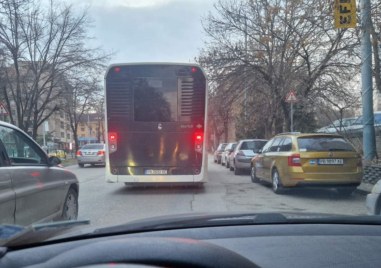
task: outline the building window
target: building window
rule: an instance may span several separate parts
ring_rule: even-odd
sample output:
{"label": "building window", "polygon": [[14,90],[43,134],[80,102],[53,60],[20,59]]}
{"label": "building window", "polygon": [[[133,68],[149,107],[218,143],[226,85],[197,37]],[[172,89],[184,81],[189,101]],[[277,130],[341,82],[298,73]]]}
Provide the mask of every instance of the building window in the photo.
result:
{"label": "building window", "polygon": [[85,128],[83,127],[81,127],[81,131],[84,132],[85,130]]}
{"label": "building window", "polygon": [[65,126],[64,123],[64,122],[60,122],[60,125],[63,130]]}
{"label": "building window", "polygon": [[68,132],[67,137],[67,139],[70,139],[70,134]]}
{"label": "building window", "polygon": [[63,132],[61,132],[61,138],[65,138],[65,133]]}

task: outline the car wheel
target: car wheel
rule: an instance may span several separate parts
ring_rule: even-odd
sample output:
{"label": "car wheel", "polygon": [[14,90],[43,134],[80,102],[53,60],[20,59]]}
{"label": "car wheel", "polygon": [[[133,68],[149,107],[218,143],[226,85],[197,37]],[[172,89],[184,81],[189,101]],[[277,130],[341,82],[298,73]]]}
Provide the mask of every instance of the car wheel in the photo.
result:
{"label": "car wheel", "polygon": [[85,167],[84,166],[84,164],[78,163],[78,166],[81,168]]}
{"label": "car wheel", "polygon": [[78,193],[72,188],[70,188],[67,193],[63,207],[62,216],[62,220],[76,220],[78,216]]}
{"label": "car wheel", "polygon": [[275,168],[272,173],[272,189],[274,193],[279,194],[283,193],[283,186],[282,186],[280,177],[278,172]]}
{"label": "car wheel", "polygon": [[241,169],[240,169],[235,166],[234,170],[234,174],[236,175],[240,175],[241,173]]}
{"label": "car wheel", "polygon": [[337,190],[337,191],[340,195],[345,196],[349,196],[353,193],[356,188],[354,187],[339,187],[335,189]]}
{"label": "car wheel", "polygon": [[252,165],[250,174],[251,178],[251,181],[254,183],[259,183],[260,181],[258,177],[256,177],[256,173],[255,166],[253,166]]}

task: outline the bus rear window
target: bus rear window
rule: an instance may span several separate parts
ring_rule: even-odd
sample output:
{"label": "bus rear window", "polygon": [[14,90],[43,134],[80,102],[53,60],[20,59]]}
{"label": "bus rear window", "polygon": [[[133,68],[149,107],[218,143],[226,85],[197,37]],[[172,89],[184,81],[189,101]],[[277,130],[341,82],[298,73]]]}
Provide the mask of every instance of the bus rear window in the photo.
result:
{"label": "bus rear window", "polygon": [[163,77],[159,78],[153,77],[144,77],[136,78],[133,84],[134,104],[134,121],[151,122],[166,122],[177,121],[178,92],[177,77]]}

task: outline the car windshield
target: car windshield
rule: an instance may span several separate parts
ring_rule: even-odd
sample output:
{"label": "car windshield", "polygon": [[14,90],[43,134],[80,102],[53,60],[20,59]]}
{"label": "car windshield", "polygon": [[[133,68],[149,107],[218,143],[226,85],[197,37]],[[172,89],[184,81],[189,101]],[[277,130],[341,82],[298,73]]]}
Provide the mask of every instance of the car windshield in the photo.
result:
{"label": "car windshield", "polygon": [[[381,201],[367,202],[367,196],[380,178],[381,133],[378,126],[346,127],[339,130],[340,121],[374,110],[375,124],[381,124],[381,88],[377,64],[381,55],[369,55],[374,85],[363,89],[365,75],[361,70],[363,62],[361,50],[362,28],[359,22],[350,29],[342,28],[357,16],[334,21],[333,3],[339,2],[347,8],[347,1],[205,0],[0,0],[0,224],[27,226],[42,223],[88,220],[93,228],[113,226],[158,216],[198,213],[241,212],[302,212],[353,215],[379,214]],[[375,47],[380,35],[380,1],[372,0],[372,39]],[[365,120],[361,115],[353,125],[362,125]]]}
{"label": "car windshield", "polygon": [[359,117],[358,117],[352,125],[362,125],[363,123],[363,117],[361,116]]}

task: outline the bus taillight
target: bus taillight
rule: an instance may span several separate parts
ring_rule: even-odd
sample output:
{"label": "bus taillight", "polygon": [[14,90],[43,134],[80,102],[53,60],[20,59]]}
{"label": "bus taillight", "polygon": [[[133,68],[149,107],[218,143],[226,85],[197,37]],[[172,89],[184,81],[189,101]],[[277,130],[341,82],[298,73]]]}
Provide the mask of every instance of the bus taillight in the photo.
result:
{"label": "bus taillight", "polygon": [[108,138],[109,144],[109,153],[113,153],[113,152],[117,151],[117,133],[115,132],[109,132]]}
{"label": "bus taillight", "polygon": [[195,151],[202,153],[200,152],[202,152],[203,144],[203,133],[201,132],[196,132],[194,138],[195,136]]}

